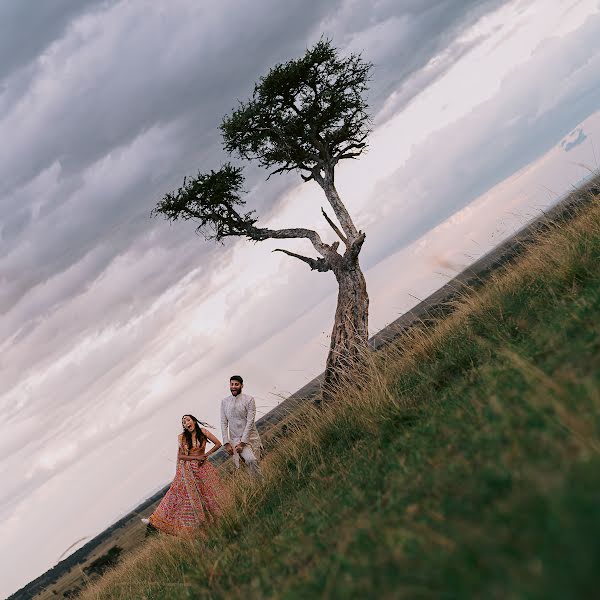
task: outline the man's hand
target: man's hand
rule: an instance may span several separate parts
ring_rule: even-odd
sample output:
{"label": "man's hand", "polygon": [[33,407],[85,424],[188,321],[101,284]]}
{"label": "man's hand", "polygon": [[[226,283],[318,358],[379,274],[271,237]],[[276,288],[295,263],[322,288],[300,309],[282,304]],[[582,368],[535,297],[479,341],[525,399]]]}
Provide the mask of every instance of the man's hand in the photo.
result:
{"label": "man's hand", "polygon": [[230,443],[226,443],[224,446],[225,451],[230,455],[234,455],[234,451],[231,444]]}
{"label": "man's hand", "polygon": [[235,450],[240,455],[243,450],[243,449],[246,445],[246,443],[242,442],[240,442],[236,445]]}

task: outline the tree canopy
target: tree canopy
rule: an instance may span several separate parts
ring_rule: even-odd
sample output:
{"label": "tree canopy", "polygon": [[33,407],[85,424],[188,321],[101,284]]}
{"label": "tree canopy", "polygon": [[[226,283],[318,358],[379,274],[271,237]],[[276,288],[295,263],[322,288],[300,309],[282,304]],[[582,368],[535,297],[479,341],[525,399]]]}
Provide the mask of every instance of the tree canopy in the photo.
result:
{"label": "tree canopy", "polygon": [[277,65],[255,85],[252,97],[248,102],[243,102],[224,119],[221,126],[226,150],[248,160],[256,159],[264,167],[275,173],[298,170],[306,181],[327,175],[333,176],[334,167],[340,160],[358,157],[364,150],[371,125],[364,96],[367,89],[372,65],[355,54],[345,58],[338,57],[337,51],[328,40],[321,40],[301,58]]}
{"label": "tree canopy", "polygon": [[[364,237],[355,227],[334,186],[334,168],[340,160],[356,158],[365,150],[371,124],[364,95],[367,89],[372,65],[355,54],[341,59],[329,40],[321,40],[300,59],[276,65],[255,86],[252,97],[223,119],[221,126],[225,150],[246,160],[256,160],[273,174],[297,170],[305,181],[315,180],[323,189],[341,225],[341,231],[323,211],[325,218],[349,250],[353,242],[352,254],[357,255]],[[256,227],[257,218],[253,211],[243,212],[245,201],[242,197],[244,180],[242,169],[228,162],[218,170],[185,178],[182,187],[165,195],[152,213],[164,215],[169,220],[193,220],[197,225],[197,230],[207,238],[219,241],[228,236],[244,236],[256,241],[272,238],[307,238],[322,256],[325,250],[338,248],[323,243],[315,231],[304,229],[272,230]],[[327,270],[319,259],[305,259],[312,269]]]}

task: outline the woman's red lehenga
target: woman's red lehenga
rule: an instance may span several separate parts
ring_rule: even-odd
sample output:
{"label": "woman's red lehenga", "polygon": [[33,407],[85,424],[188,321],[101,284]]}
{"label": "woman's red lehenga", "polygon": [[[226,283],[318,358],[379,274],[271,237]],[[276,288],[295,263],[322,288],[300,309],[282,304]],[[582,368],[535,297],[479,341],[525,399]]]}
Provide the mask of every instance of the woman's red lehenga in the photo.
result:
{"label": "woman's red lehenga", "polygon": [[[217,470],[206,460],[202,465],[196,460],[182,460],[178,458],[176,474],[170,487],[157,508],[149,518],[150,524],[158,530],[172,535],[187,536],[197,534],[199,530],[215,520],[220,512],[220,503],[224,496],[223,486]],[[180,436],[179,443],[179,451],[184,454],[188,453]],[[203,446],[199,451],[204,452]]]}

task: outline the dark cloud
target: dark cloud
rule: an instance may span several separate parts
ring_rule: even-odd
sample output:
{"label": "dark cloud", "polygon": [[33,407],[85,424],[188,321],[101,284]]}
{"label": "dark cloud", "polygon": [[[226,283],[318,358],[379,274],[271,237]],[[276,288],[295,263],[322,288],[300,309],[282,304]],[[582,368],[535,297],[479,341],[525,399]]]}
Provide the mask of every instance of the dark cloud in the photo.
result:
{"label": "dark cloud", "polygon": [[[380,107],[389,86],[394,86],[424,64],[461,28],[498,2],[432,3],[395,3],[298,2],[282,4],[273,0],[260,5],[236,3],[219,11],[203,9],[192,3],[179,3],[179,10],[166,10],[157,2],[141,16],[135,4],[90,3],[82,6],[64,2],[38,45],[67,30],[66,36],[55,43],[22,96],[10,108],[1,126],[7,133],[0,180],[5,189],[0,205],[5,216],[1,226],[0,251],[9,258],[0,262],[0,272],[6,283],[0,296],[0,311],[8,311],[30,290],[72,266],[100,245],[113,249],[91,265],[83,286],[96,279],[114,257],[134,246],[139,238],[153,228],[162,227],[153,242],[175,248],[189,242],[183,226],[174,234],[146,217],[160,194],[178,184],[182,176],[201,166],[214,167],[223,159],[216,125],[237,99],[247,97],[256,78],[274,64],[302,53],[307,38],[331,34],[339,46],[364,50],[365,56],[377,63],[372,103],[374,111]],[[250,168],[251,203],[268,215],[292,177],[261,185],[262,173]],[[91,8],[98,10],[75,31],[66,27],[69,20]],[[15,22],[26,14],[11,5]],[[208,255],[211,249],[198,243],[198,255]],[[69,297],[74,289],[67,288],[64,297]],[[172,280],[182,275],[173,269]]]}
{"label": "dark cloud", "polygon": [[[224,111],[252,89],[249,74],[260,74],[277,58],[283,59],[302,50],[307,33],[335,3],[327,5],[316,1],[282,5],[272,0],[257,6],[230,1],[218,11],[200,7],[195,3],[179,2],[169,11],[160,3],[146,5],[142,19],[136,3],[123,3],[110,8],[56,44],[27,94],[7,117],[8,124],[27,113],[27,119],[22,125],[4,162],[3,185],[19,185],[57,160],[66,172],[78,171],[113,150],[129,143],[150,127],[186,118],[195,135],[196,157],[209,144],[213,151],[217,143],[217,126]],[[21,153],[29,149],[26,162]]]}
{"label": "dark cloud", "polygon": [[[235,99],[248,93],[251,83],[246,73],[264,71],[274,47],[285,56],[299,50],[307,31],[319,16],[318,3],[281,9],[270,6],[272,28],[264,27],[264,14],[246,5],[239,11],[211,13],[193,10],[196,22],[190,22],[181,15],[166,20],[160,9],[145,29],[137,11],[126,12],[107,40],[103,34],[104,23],[97,26],[97,30],[56,50],[57,57],[45,79],[57,76],[66,83],[44,100],[28,107],[28,124],[5,150],[2,182],[16,181],[17,188],[6,190],[1,204],[5,215],[2,225],[2,254],[13,254],[14,260],[0,266],[12,289],[4,289],[4,311],[33,286],[81,259],[97,244],[110,240],[116,255],[131,244],[151,226],[148,213],[161,194],[202,163],[215,166],[221,158],[217,127],[220,118]],[[105,174],[105,180],[86,186],[86,179],[103,166],[108,161],[116,171]],[[37,190],[34,183],[54,168],[53,189]],[[131,160],[138,177],[131,177],[126,162]],[[12,118],[15,122],[24,108],[14,106]],[[143,138],[150,137],[152,148],[144,147]],[[171,132],[171,139],[160,139],[161,132]],[[44,207],[37,213],[31,207],[40,202]],[[109,23],[112,11],[126,10],[115,6],[106,17]],[[158,135],[152,135],[151,128],[160,128]],[[19,256],[18,245],[27,246]],[[140,165],[144,153],[150,156]],[[154,68],[147,69],[149,58]]]}
{"label": "dark cloud", "polygon": [[0,84],[7,75],[34,60],[54,41],[62,36],[65,30],[71,23],[74,18],[91,10],[103,8],[112,3],[105,0],[53,0],[49,2],[39,2],[35,0],[4,0],[0,5]]}

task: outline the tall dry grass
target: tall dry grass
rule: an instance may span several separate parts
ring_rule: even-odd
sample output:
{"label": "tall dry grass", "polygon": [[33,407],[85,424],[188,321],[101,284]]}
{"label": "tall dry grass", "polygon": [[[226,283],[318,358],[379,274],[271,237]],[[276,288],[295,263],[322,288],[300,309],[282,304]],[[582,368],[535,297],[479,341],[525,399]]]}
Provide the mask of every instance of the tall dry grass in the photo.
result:
{"label": "tall dry grass", "polygon": [[[90,585],[80,597],[87,599],[176,598],[261,596],[260,585],[246,580],[237,583],[234,565],[240,561],[240,547],[245,548],[245,560],[268,572],[270,565],[261,563],[261,547],[270,546],[269,531],[262,533],[252,524],[258,512],[265,520],[265,505],[282,510],[305,489],[298,483],[318,476],[325,464],[330,471],[323,485],[343,487],[349,455],[357,442],[369,439],[361,451],[375,460],[381,450],[377,446],[383,423],[398,423],[400,433],[424,412],[437,410],[434,399],[444,382],[460,376],[466,389],[477,368],[485,373],[487,358],[502,361],[523,380],[523,404],[543,417],[551,419],[566,433],[565,453],[579,459],[599,454],[598,419],[600,404],[599,390],[586,379],[589,390],[581,404],[571,406],[569,376],[556,378],[518,351],[511,340],[520,340],[536,322],[535,315],[521,323],[511,321],[504,313],[512,304],[538,306],[541,293],[568,315],[571,302],[585,302],[577,297],[577,287],[598,275],[600,239],[600,205],[597,197],[567,222],[549,223],[525,249],[519,257],[496,272],[484,285],[465,290],[452,303],[450,314],[407,331],[382,350],[365,356],[366,369],[355,373],[336,390],[336,402],[319,408],[310,403],[299,408],[271,438],[269,451],[262,465],[264,477],[259,483],[242,473],[226,478],[228,505],[219,523],[198,540],[184,540],[161,536],[151,539],[100,580]],[[419,536],[450,553],[457,544],[447,533],[409,516],[419,511],[408,505],[404,536]],[[502,400],[487,392],[488,397],[473,400],[466,410],[481,415],[490,411],[500,421],[514,418]],[[455,341],[467,339],[477,347],[477,354],[465,354],[465,364],[448,350]],[[330,571],[321,589],[322,597],[336,597],[338,563]],[[404,583],[406,597],[426,596],[424,589]],[[511,438],[502,452],[524,458]],[[291,579],[307,577],[312,564],[309,560],[305,569],[285,576]],[[598,330],[598,323],[586,323],[587,327]],[[290,519],[302,518],[302,514],[290,513]],[[354,534],[348,534],[347,543],[351,547]],[[346,543],[342,534],[337,551]],[[401,550],[396,559],[405,560]],[[425,462],[422,468],[434,468]],[[274,570],[282,565],[270,564]]]}

